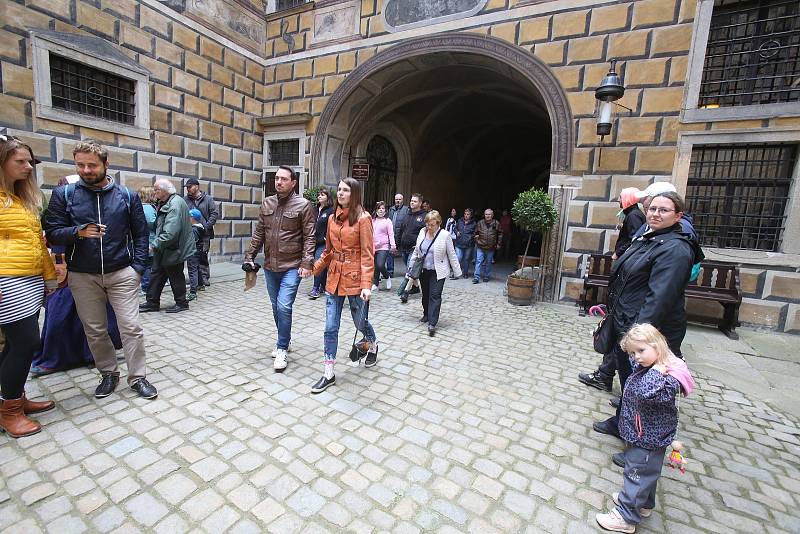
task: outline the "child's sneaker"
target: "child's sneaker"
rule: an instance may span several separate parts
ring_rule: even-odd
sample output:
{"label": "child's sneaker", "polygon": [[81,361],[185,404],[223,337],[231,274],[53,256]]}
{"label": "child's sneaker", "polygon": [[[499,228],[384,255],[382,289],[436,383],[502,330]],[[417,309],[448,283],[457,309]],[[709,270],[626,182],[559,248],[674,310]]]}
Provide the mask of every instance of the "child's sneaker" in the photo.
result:
{"label": "child's sneaker", "polygon": [[317,287],[313,287],[311,291],[308,294],[309,299],[314,300],[320,297],[320,291]]}
{"label": "child's sneaker", "polygon": [[635,533],[636,525],[634,524],[627,523],[616,508],[614,508],[606,514],[596,514],[596,521],[603,529],[616,532],[621,532],[631,534]]}
{"label": "child's sneaker", "polygon": [[[639,511],[641,517],[646,518],[650,517],[653,511],[652,509],[644,508],[640,508]],[[615,505],[620,506],[618,498],[619,496],[619,492],[612,493],[612,498]]]}

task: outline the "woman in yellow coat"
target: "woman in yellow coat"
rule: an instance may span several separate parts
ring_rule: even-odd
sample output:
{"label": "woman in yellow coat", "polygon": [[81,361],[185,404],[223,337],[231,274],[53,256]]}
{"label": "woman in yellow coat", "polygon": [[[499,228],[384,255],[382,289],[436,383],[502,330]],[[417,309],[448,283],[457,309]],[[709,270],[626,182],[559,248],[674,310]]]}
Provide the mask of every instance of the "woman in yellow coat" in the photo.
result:
{"label": "woman in yellow coat", "polygon": [[13,137],[0,135],[0,326],[5,338],[5,346],[0,356],[0,389],[3,399],[0,409],[0,430],[15,438],[31,435],[42,430],[39,423],[27,418],[26,414],[49,410],[55,406],[53,402],[34,402],[26,399],[24,389],[33,356],[40,343],[38,317],[46,292],[52,292],[57,286],[55,268],[44,241],[39,216],[41,196],[33,170],[34,157],[31,148]]}
{"label": "woman in yellow coat", "polygon": [[361,184],[353,178],[344,178],[339,182],[333,215],[328,218],[325,250],[312,268],[315,275],[327,268],[326,293],[326,325],[324,335],[324,374],[312,388],[311,393],[320,393],[335,383],[334,367],[338,345],[338,335],[343,305],[346,297],[356,329],[364,333],[365,339],[358,343],[367,347],[365,366],[370,367],[376,365],[378,348],[376,334],[368,319],[368,302],[370,298],[374,268],[374,251],[372,218],[362,206]]}

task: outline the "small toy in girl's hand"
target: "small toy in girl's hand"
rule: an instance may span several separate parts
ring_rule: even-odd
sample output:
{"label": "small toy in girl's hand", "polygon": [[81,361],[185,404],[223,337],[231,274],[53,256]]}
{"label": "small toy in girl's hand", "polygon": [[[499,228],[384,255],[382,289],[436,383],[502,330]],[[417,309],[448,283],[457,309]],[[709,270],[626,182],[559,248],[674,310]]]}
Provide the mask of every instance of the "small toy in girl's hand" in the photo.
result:
{"label": "small toy in girl's hand", "polygon": [[678,468],[683,475],[685,472],[685,466],[688,460],[683,456],[684,444],[680,441],[676,440],[671,443],[672,451],[669,455],[666,465],[673,469]]}

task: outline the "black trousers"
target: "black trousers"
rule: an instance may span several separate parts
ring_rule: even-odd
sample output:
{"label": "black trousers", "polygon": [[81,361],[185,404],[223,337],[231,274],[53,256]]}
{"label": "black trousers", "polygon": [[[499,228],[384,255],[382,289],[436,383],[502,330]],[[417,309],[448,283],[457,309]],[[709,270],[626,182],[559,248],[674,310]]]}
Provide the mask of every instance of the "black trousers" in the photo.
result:
{"label": "black trousers", "polygon": [[175,302],[178,306],[188,306],[188,302],[186,298],[186,289],[185,285],[186,281],[184,274],[184,261],[176,265],[166,266],[160,264],[158,268],[154,268],[151,273],[150,285],[147,294],[147,302],[156,305],[160,305],[160,298],[167,280],[169,280]]}
{"label": "black trousers", "polygon": [[437,275],[435,270],[423,269],[420,279],[422,294],[422,302],[424,314],[428,319],[428,323],[432,326],[436,326],[438,322],[441,308],[443,288],[446,279],[437,280]]}
{"label": "black trousers", "polygon": [[39,312],[30,316],[11,323],[0,325],[2,331],[5,337],[5,346],[0,356],[0,392],[4,399],[14,400],[22,396],[34,353],[39,349],[41,342],[38,322]]}
{"label": "black trousers", "polygon": [[616,355],[613,351],[604,355],[602,361],[597,370],[597,374],[602,381],[612,382],[617,368],[617,359]]}
{"label": "black trousers", "polygon": [[392,256],[391,255],[389,250],[379,250],[375,252],[375,260],[373,284],[378,285],[381,275],[385,278],[390,278],[389,272],[387,266],[387,258]]}
{"label": "black trousers", "polygon": [[210,271],[209,261],[210,241],[210,237],[204,237],[202,241],[202,249],[198,251],[199,267],[199,276],[198,283],[204,285],[209,285]]}

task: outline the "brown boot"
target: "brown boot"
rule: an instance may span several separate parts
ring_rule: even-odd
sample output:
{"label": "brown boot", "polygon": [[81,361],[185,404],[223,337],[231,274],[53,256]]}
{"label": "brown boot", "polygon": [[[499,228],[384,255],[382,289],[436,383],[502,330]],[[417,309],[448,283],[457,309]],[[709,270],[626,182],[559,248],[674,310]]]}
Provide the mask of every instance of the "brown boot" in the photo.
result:
{"label": "brown boot", "polygon": [[40,413],[49,411],[55,408],[55,403],[52,401],[35,401],[29,400],[23,391],[23,411],[25,415]]}
{"label": "brown boot", "polygon": [[41,429],[41,424],[26,417],[23,412],[23,398],[18,399],[5,399],[0,408],[0,431],[7,432],[11,437],[16,438],[28,436],[38,433]]}

